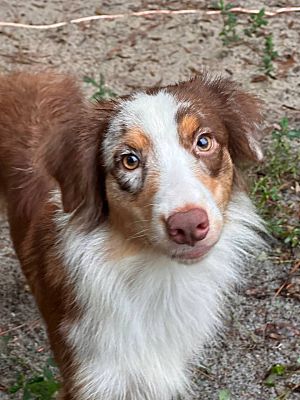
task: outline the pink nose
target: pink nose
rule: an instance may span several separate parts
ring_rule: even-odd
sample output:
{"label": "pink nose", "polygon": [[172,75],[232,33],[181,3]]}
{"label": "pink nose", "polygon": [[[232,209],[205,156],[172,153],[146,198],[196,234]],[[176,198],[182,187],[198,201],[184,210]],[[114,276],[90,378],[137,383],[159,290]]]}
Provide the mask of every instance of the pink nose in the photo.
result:
{"label": "pink nose", "polygon": [[180,244],[187,244],[191,246],[194,246],[196,242],[203,240],[206,237],[209,230],[209,223],[208,216],[205,210],[200,208],[196,208],[183,212],[177,212],[169,217],[166,222],[167,231],[170,237],[175,243]]}

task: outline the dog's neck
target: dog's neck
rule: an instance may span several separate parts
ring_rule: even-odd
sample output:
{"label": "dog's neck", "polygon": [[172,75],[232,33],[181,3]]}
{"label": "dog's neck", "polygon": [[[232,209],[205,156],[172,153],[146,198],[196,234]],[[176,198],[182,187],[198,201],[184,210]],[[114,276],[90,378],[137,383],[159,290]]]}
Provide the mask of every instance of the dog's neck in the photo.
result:
{"label": "dog's neck", "polygon": [[[75,286],[76,299],[83,312],[80,320],[70,326],[68,340],[74,349],[81,368],[78,374],[78,388],[81,382],[88,381],[89,392],[81,393],[81,399],[95,398],[126,398],[124,391],[131,387],[130,400],[143,398],[138,389],[129,385],[132,376],[135,375],[135,383],[142,379],[148,386],[156,382],[153,398],[161,399],[170,398],[177,384],[177,392],[183,392],[188,377],[182,375],[183,368],[182,363],[193,355],[215,331],[218,321],[220,304],[224,299],[223,294],[239,276],[239,270],[245,263],[245,258],[253,248],[260,244],[260,239],[255,231],[261,224],[247,197],[242,193],[233,199],[228,208],[227,221],[219,241],[205,258],[192,265],[183,265],[151,249],[145,249],[137,253],[129,247],[123,258],[110,256],[113,245],[112,231],[109,224],[104,224],[99,228],[88,234],[76,227],[76,221],[71,222],[66,214],[58,213],[57,221],[61,234],[61,250],[71,283]],[[136,366],[144,365],[144,371],[136,370]],[[120,382],[120,376],[127,377],[127,382]],[[98,397],[88,397],[92,393],[99,393]],[[123,397],[119,394],[124,390]],[[126,360],[126,365],[121,364]],[[102,395],[108,393],[107,397]]]}

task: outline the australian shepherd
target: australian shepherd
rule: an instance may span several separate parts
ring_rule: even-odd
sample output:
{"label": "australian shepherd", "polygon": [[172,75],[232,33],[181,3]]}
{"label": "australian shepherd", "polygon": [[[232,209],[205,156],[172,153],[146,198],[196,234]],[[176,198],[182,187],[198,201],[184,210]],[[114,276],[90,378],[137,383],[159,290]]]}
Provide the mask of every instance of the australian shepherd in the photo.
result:
{"label": "australian shepherd", "polygon": [[190,367],[194,357],[214,335],[220,325],[220,317],[226,293],[231,293],[242,269],[262,245],[260,234],[263,226],[246,193],[241,176],[241,164],[263,159],[259,139],[262,119],[260,102],[230,80],[210,77],[204,74],[189,81],[168,86],[138,91],[128,96],[91,103],[85,99],[73,78],[52,72],[34,73],[17,73],[0,77],[0,186],[6,201],[12,239],[23,270],[47,327],[51,347],[62,376],[61,400],[168,400],[188,396],[190,385]]}

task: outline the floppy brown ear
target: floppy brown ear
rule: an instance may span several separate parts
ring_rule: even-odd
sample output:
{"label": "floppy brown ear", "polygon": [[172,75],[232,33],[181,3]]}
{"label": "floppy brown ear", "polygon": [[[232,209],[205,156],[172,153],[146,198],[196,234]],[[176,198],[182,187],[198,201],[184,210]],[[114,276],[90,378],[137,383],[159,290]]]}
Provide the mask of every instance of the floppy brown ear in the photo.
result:
{"label": "floppy brown ear", "polygon": [[228,113],[225,118],[225,123],[229,132],[229,150],[231,151],[233,158],[241,162],[249,160],[250,161],[259,162],[263,160],[263,154],[260,141],[261,141],[262,121],[262,104],[258,99],[251,95],[238,90],[234,90],[227,101],[228,107]]}
{"label": "floppy brown ear", "polygon": [[96,107],[86,101],[72,79],[60,76],[55,78],[47,87],[44,97],[47,104],[48,132],[46,141],[44,145],[42,158],[47,171],[58,183],[61,190],[63,207],[65,212],[73,212],[80,213],[96,223],[100,218],[105,200],[105,182],[104,169],[102,165],[100,151],[102,138],[107,125],[110,114],[114,108],[114,104],[109,102],[101,103]]}
{"label": "floppy brown ear", "polygon": [[262,102],[254,96],[241,90],[235,83],[227,79],[218,79],[213,81],[211,87],[218,96],[221,101],[221,115],[229,134],[229,150],[233,159],[239,162],[252,161],[262,161],[263,155],[260,143],[262,126]]}
{"label": "floppy brown ear", "polygon": [[[64,121],[63,126],[58,127],[55,123],[53,127],[55,132],[45,146],[44,159],[46,170],[58,183],[61,190],[63,207],[65,212],[72,212],[83,206],[87,202],[93,203],[101,213],[102,203],[101,194],[96,192],[96,187],[98,186],[97,177],[100,171],[97,171],[98,161],[97,151],[99,151],[98,140],[98,129],[93,128],[88,126],[88,120],[85,125],[82,121],[86,120],[86,115],[82,115],[82,110],[77,110],[78,115],[70,116],[72,120]],[[77,119],[80,114],[81,120]]]}
{"label": "floppy brown ear", "polygon": [[223,117],[226,126],[229,133],[229,149],[234,159],[240,162],[249,161],[260,162],[263,158],[263,154],[260,143],[261,139],[262,123],[262,102],[258,100],[255,96],[251,95],[236,88],[234,83],[230,82],[228,84],[229,88],[226,100],[226,112]]}

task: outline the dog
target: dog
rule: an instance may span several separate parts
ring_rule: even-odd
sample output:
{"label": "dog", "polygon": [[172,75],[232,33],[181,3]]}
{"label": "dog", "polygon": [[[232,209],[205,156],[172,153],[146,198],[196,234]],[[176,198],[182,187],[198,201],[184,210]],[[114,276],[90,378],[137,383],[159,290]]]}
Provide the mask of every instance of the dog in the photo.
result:
{"label": "dog", "polygon": [[0,78],[0,175],[1,191],[6,199],[11,235],[18,258],[46,325],[51,347],[62,376],[61,400],[168,400],[188,396],[191,390],[190,372],[193,359],[214,336],[219,329],[224,300],[232,290],[249,258],[263,246],[261,235],[263,224],[247,196],[240,169],[247,162],[262,161],[260,134],[262,121],[261,104],[257,98],[243,91],[233,81],[204,74],[188,81],[160,88],[142,90],[117,99],[92,102],[86,100],[72,77],[49,71],[36,73],[14,73]]}

